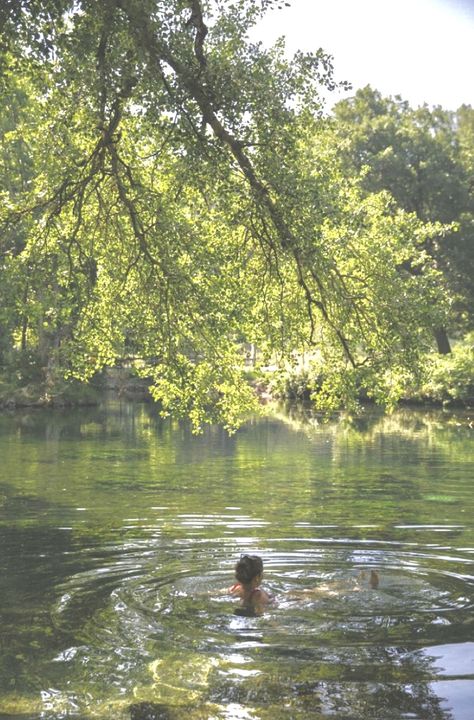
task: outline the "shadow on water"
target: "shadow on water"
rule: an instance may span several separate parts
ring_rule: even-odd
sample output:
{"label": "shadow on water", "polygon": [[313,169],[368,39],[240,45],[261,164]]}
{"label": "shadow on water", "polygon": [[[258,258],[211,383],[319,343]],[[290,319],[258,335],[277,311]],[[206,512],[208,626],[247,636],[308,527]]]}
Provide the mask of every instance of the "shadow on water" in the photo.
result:
{"label": "shadow on water", "polygon": [[[200,438],[192,435],[188,425],[159,418],[151,406],[111,403],[97,410],[17,413],[0,416],[0,453],[4,475],[0,487],[0,719],[117,718],[136,720],[217,718],[243,720],[323,718],[361,720],[469,720],[474,689],[474,526],[472,437],[463,416],[404,412],[388,418],[379,414],[327,423],[296,413],[252,421],[230,439],[220,428],[209,428]],[[276,600],[262,617],[241,616],[235,601],[220,591],[233,582],[233,566],[241,551],[262,554],[265,568],[264,583]],[[381,578],[377,588],[360,579],[376,568]]]}

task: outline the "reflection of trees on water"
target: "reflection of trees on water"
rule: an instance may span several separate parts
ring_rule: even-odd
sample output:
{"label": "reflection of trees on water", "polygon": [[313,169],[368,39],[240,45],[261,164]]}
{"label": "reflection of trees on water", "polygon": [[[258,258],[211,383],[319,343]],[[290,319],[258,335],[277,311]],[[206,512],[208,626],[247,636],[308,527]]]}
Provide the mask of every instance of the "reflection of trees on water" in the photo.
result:
{"label": "reflection of trees on water", "polygon": [[311,407],[302,403],[278,403],[269,407],[269,414],[276,417],[296,431],[306,433],[311,439],[322,433],[329,433],[341,438],[350,439],[353,443],[372,441],[379,435],[393,435],[411,440],[415,442],[421,439],[434,447],[448,447],[451,441],[459,441],[472,439],[472,411],[460,409],[454,410],[445,410],[429,408],[400,408],[392,413],[386,413],[374,407],[363,408],[360,414],[355,415],[343,412],[328,418],[318,413]]}
{"label": "reflection of trees on water", "polygon": [[424,452],[434,450],[458,454],[464,452],[463,442],[473,439],[467,411],[447,412],[439,410],[426,410],[400,409],[390,416],[372,408],[358,416],[342,414],[327,421],[302,403],[272,405],[265,419],[253,419],[232,438],[219,426],[206,427],[202,436],[193,435],[188,422],[161,418],[158,406],[151,403],[135,403],[123,400],[108,399],[99,407],[56,410],[33,409],[0,415],[0,433],[16,433],[18,437],[44,439],[52,449],[60,440],[88,439],[119,440],[126,445],[144,445],[159,441],[174,444],[177,455],[189,460],[189,454],[194,453],[197,460],[210,455],[231,456],[248,444],[271,452],[278,447],[279,441],[285,442],[285,426],[299,433],[303,432],[311,441],[325,440],[318,444],[318,452],[337,454],[349,446],[353,453],[360,452],[366,457],[368,444],[371,452],[377,444],[393,442],[398,444],[398,450],[410,455],[422,444]]}
{"label": "reflection of trees on water", "polygon": [[[420,437],[442,445],[448,440],[473,437],[470,426],[472,415],[468,410],[449,410],[402,408],[391,414],[385,414],[379,409],[370,407],[357,415],[342,413],[326,418],[304,403],[289,403],[274,403],[265,410],[266,422],[277,420],[297,431],[303,431],[311,437],[321,433],[349,437],[355,442],[357,438],[367,441],[380,434],[404,436],[411,438]],[[100,406],[57,409],[26,409],[0,413],[0,429],[2,433],[12,429],[16,432],[53,438],[100,434],[145,437],[152,431],[157,436],[178,431],[185,437],[193,437],[189,422],[160,417],[159,407],[153,403],[143,403],[105,397]],[[227,433],[217,426],[206,426],[204,433],[207,438],[228,438]],[[262,422],[257,418],[248,420],[253,429]]]}
{"label": "reflection of trees on water", "polygon": [[325,661],[287,649],[279,662],[255,664],[261,673],[255,677],[239,680],[231,673],[227,675],[223,666],[210,689],[210,700],[219,703],[224,696],[228,702],[241,705],[256,713],[258,718],[323,718],[327,717],[356,720],[398,720],[404,716],[420,720],[448,720],[452,717],[445,704],[432,687],[433,669],[427,658],[403,648],[371,648],[366,654],[368,662],[365,666],[362,648],[350,648],[341,653],[338,648],[321,648],[319,653]]}
{"label": "reflection of trees on water", "polygon": [[[33,496],[17,495],[11,486],[2,483],[5,500],[0,515],[2,522],[0,526],[0,625],[1,629],[0,652],[0,698],[4,690],[15,688],[18,692],[21,688],[30,689],[33,680],[39,675],[41,665],[47,662],[48,654],[64,645],[69,639],[54,631],[51,625],[51,603],[54,597],[55,585],[58,579],[74,572],[80,567],[80,560],[75,553],[71,535],[69,531],[28,523],[35,514],[44,514],[52,509],[50,504]],[[4,523],[22,517],[23,526],[15,527]]]}
{"label": "reflection of trees on water", "polygon": [[[443,503],[459,521],[461,507],[447,496],[443,475],[431,472],[432,463],[449,462],[452,455],[459,464],[473,455],[459,428],[444,428],[445,435],[437,429],[444,415],[440,413],[425,414],[402,410],[390,417],[377,412],[350,421],[346,419],[315,425],[314,417],[300,405],[290,407],[284,416],[253,421],[230,438],[221,427],[206,428],[203,436],[193,436],[187,423],[161,418],[155,405],[112,401],[100,408],[86,408],[75,411],[28,411],[0,417],[0,432],[20,438],[21,448],[5,458],[8,474],[19,487],[26,486],[52,503],[66,500],[62,490],[68,481],[67,503],[92,508],[97,523],[109,526],[112,513],[118,521],[129,513],[125,501],[111,491],[118,488],[132,498],[138,514],[150,507],[145,494],[153,489],[157,494],[153,505],[168,505],[167,493],[175,492],[172,501],[177,511],[202,513],[204,507],[252,505],[252,514],[271,523],[275,532],[282,533],[298,524],[302,536],[314,534],[310,527],[306,532],[301,524],[335,524],[353,538],[393,538],[393,526],[431,521],[435,501],[444,493]],[[410,533],[398,529],[396,539],[409,538]],[[285,510],[282,514],[281,495],[286,495]],[[288,423],[298,432],[288,432]]]}
{"label": "reflection of trees on water", "polygon": [[323,688],[319,692],[319,704],[323,714],[343,713],[343,717],[359,718],[365,720],[398,720],[403,716],[425,720],[447,720],[452,716],[442,707],[441,700],[431,689],[429,683],[401,683],[349,683],[341,685],[334,683],[323,684]]}

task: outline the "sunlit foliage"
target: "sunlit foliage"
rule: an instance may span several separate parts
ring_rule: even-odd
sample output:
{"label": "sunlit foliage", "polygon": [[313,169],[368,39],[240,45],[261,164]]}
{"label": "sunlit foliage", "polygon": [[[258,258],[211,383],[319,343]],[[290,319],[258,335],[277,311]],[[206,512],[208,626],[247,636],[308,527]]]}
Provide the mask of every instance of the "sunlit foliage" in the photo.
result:
{"label": "sunlit foliage", "polygon": [[256,403],[242,373],[242,342],[258,344],[264,361],[281,362],[303,351],[318,352],[329,368],[320,401],[327,406],[350,401],[362,386],[383,402],[397,397],[404,387],[397,379],[415,373],[421,352],[429,345],[431,328],[444,324],[447,305],[437,269],[426,249],[431,237],[441,237],[444,229],[401,211],[386,192],[367,194],[357,177],[349,178],[338,155],[338,139],[323,117],[319,90],[335,88],[330,57],[321,51],[287,59],[281,42],[269,51],[247,39],[248,28],[274,3],[135,0],[26,0],[5,6],[2,93],[16,113],[14,129],[2,118],[2,175],[8,175],[0,221],[3,287],[4,356],[17,347],[35,352],[49,382],[61,373],[87,379],[104,366],[130,357],[138,371],[153,378],[153,394],[166,412],[190,414],[196,429],[205,422],[222,421],[232,429]]}

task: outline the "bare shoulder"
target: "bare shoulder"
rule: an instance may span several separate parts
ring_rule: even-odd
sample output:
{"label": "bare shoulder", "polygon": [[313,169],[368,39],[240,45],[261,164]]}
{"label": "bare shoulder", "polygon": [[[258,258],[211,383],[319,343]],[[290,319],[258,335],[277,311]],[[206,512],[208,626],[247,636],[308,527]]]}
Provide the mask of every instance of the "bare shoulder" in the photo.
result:
{"label": "bare shoulder", "polygon": [[266,605],[272,601],[272,597],[264,590],[259,588],[254,591],[252,600],[257,603],[262,605]]}

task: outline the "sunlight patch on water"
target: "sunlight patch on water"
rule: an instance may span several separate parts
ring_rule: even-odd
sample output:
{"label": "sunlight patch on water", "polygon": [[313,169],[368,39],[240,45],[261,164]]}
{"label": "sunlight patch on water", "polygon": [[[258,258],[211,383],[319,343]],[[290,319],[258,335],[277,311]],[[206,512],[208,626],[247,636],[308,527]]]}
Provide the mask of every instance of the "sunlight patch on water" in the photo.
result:
{"label": "sunlight patch on water", "polygon": [[223,709],[224,714],[223,715],[224,720],[257,720],[258,716],[253,712],[247,708],[239,704],[235,703],[231,703]]}

